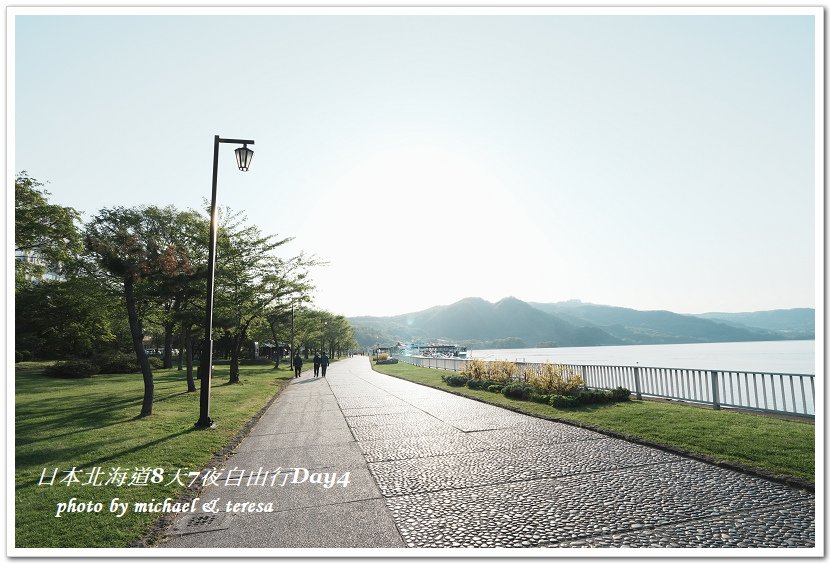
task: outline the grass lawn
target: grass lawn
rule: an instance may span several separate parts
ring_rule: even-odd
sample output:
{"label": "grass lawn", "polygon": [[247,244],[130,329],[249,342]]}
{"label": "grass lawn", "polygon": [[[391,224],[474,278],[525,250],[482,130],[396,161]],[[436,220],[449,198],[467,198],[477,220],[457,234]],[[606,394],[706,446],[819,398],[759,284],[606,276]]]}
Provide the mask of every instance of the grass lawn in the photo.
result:
{"label": "grass lawn", "polygon": [[[141,374],[98,375],[87,379],[54,379],[42,375],[43,363],[16,363],[15,422],[15,547],[126,547],[145,533],[160,514],[127,513],[119,519],[109,512],[110,501],[117,496],[123,502],[175,499],[185,488],[173,480],[176,469],[200,471],[279,390],[291,380],[293,374],[286,365],[275,371],[271,365],[241,366],[241,384],[228,385],[229,366],[217,365],[212,387],[210,415],[218,424],[214,430],[193,430],[199,415],[199,393],[186,393],[185,372],[174,369],[156,370],[153,415],[136,419],[141,409],[143,386]],[[83,502],[93,501],[103,503],[102,513],[73,513],[55,517],[57,503],[66,502],[73,497]],[[114,467],[126,470],[127,480],[121,485],[85,485],[95,467],[101,467],[100,483],[104,483]],[[164,469],[162,483],[129,486],[133,473],[146,467]],[[82,471],[80,482],[69,485],[60,482],[74,466]],[[60,470],[53,486],[38,485],[44,468],[50,480],[54,467]]]}
{"label": "grass lawn", "polygon": [[453,372],[419,367],[403,363],[372,366],[376,371],[534,415],[588,424],[626,434],[656,443],[774,473],[815,482],[815,428],[811,422],[790,420],[729,410],[717,410],[687,405],[675,402],[633,400],[628,402],[571,409],[559,409],[544,404],[509,399],[500,394],[460,387],[450,387],[441,380],[441,375]]}

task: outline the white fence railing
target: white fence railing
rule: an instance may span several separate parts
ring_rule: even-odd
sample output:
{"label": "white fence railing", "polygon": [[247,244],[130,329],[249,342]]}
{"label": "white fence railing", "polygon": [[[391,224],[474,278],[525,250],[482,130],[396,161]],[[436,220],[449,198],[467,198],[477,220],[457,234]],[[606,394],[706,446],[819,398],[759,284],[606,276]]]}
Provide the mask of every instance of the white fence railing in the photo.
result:
{"label": "white fence railing", "polygon": [[[672,399],[712,405],[716,410],[723,406],[777,413],[814,417],[815,413],[815,376],[807,374],[794,374],[652,367],[561,364],[572,372],[581,375],[587,387],[610,389],[621,387],[627,388],[639,398],[643,396]],[[455,371],[462,371],[469,360],[456,358],[439,358],[415,356],[393,356],[400,361],[423,367]],[[520,367],[534,364],[516,362]]]}

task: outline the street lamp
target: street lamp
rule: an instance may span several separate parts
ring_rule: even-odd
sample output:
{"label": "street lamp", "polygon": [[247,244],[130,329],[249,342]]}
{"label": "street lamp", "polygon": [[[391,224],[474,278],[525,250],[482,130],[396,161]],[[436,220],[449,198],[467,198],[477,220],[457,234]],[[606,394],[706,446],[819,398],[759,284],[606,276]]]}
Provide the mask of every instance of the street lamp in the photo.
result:
{"label": "street lamp", "polygon": [[324,342],[325,328],[327,325],[327,321],[324,321],[321,317],[321,346],[320,351],[321,349],[321,354],[324,353]]}
{"label": "street lamp", "polygon": [[212,351],[213,347],[212,334],[213,299],[215,275],[215,256],[217,224],[217,191],[218,151],[220,143],[240,144],[244,146],[235,150],[237,165],[240,171],[248,171],[254,152],[246,146],[255,144],[253,140],[223,139],[216,135],[214,141],[212,188],[210,215],[210,225],[207,290],[205,327],[205,336],[199,369],[201,373],[200,380],[200,417],[194,427],[199,428],[211,428],[215,426],[214,422],[209,415],[211,378],[212,374]]}

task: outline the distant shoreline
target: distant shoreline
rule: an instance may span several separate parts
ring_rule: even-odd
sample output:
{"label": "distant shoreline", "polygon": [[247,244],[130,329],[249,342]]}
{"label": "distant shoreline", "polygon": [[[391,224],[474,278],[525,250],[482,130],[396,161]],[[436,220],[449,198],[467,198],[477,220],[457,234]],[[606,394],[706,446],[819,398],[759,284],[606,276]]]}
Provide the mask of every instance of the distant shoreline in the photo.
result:
{"label": "distant shoreline", "polygon": [[675,344],[659,344],[507,349],[470,349],[468,357],[484,359],[499,359],[537,363],[551,362],[593,365],[623,365],[651,367],[698,369],[775,373],[816,374],[815,339],[801,340],[784,340]]}

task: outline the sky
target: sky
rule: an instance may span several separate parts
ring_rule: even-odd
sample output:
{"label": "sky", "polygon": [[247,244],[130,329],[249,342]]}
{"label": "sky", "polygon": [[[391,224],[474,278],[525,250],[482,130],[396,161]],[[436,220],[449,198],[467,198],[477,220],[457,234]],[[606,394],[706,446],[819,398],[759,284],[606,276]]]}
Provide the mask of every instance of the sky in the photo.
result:
{"label": "sky", "polygon": [[283,254],[311,253],[329,264],[313,269],[316,306],[346,316],[403,314],[476,296],[493,302],[508,296],[534,302],[581,301],[642,309],[664,309],[682,313],[731,312],[815,306],[821,290],[821,195],[816,139],[823,138],[816,112],[816,33],[813,15],[696,13],[611,15],[595,11],[515,10],[488,16],[474,10],[411,12],[254,10],[212,15],[196,10],[94,14],[63,9],[14,13],[9,90],[10,174],[24,170],[47,185],[53,202],[77,208],[88,221],[103,207],[150,204],[202,209],[210,195],[213,137],[253,139],[255,154],[248,173],[235,168],[232,145],[221,145],[218,181],[219,204],[244,213],[265,232],[294,238]]}

